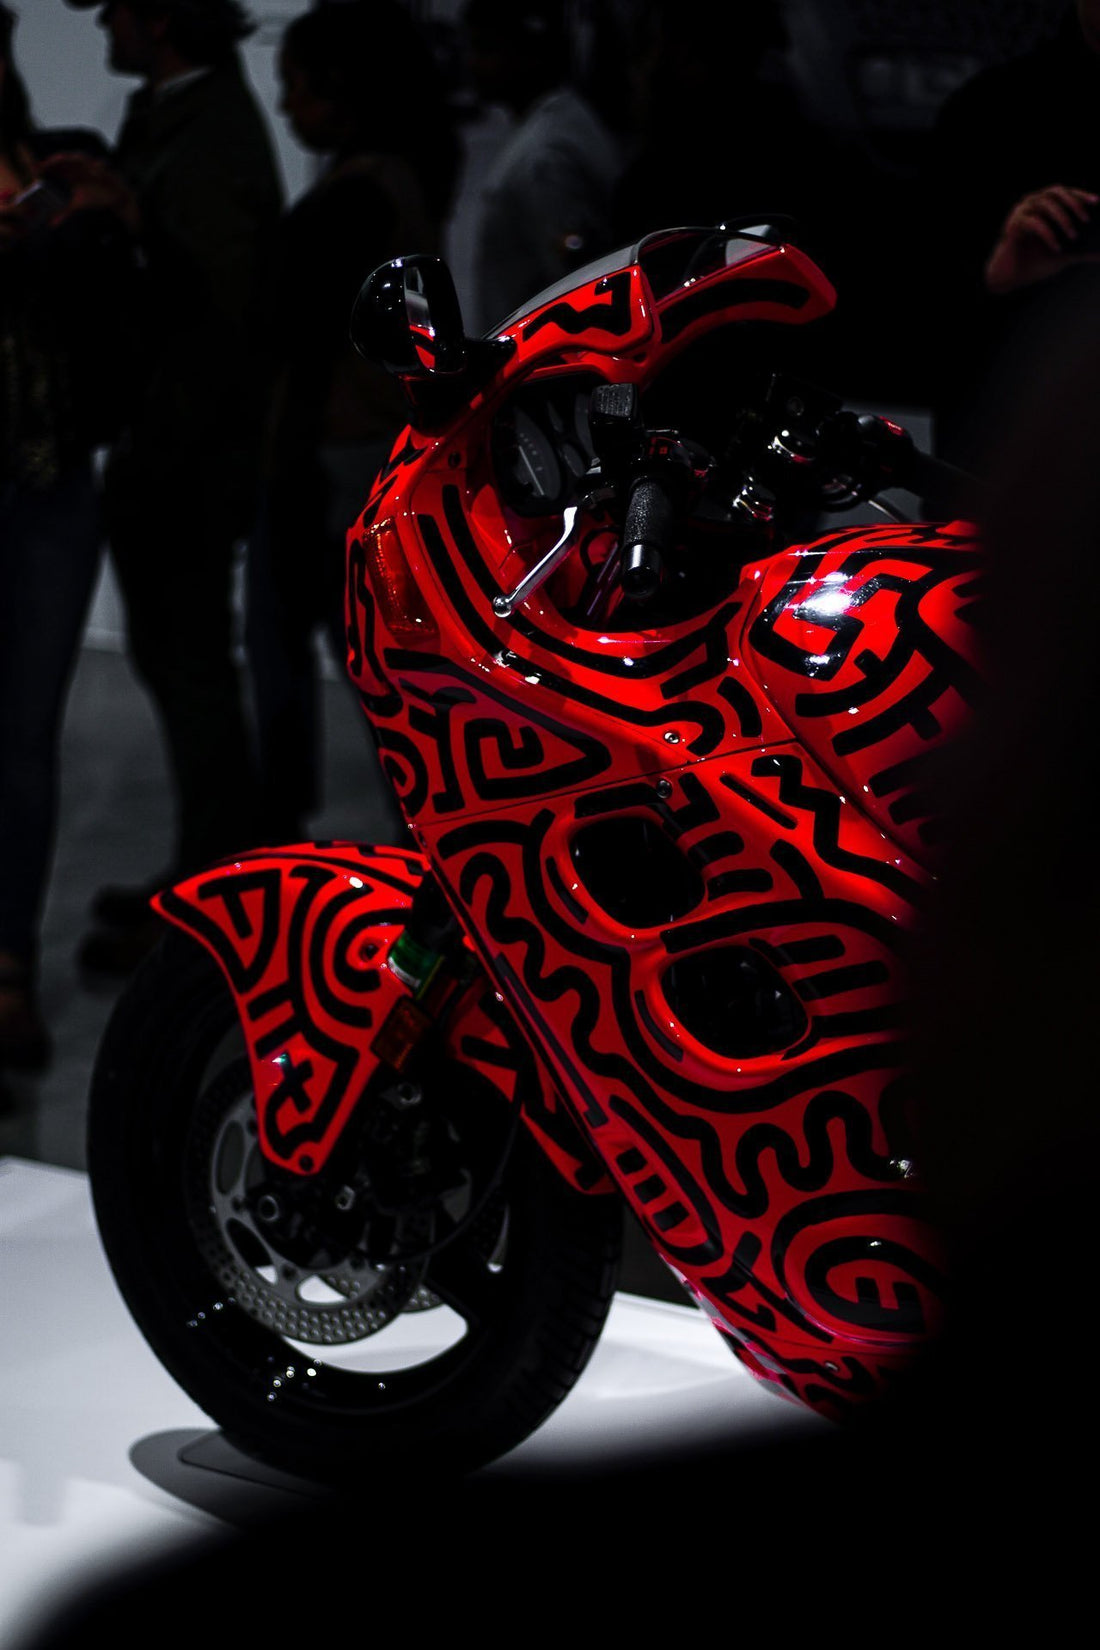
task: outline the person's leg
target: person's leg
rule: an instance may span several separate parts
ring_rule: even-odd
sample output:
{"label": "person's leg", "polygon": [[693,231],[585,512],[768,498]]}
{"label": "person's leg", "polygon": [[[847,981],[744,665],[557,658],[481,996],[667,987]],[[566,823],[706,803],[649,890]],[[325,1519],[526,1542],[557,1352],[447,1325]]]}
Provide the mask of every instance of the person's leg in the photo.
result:
{"label": "person's leg", "polygon": [[247,551],[245,589],[245,638],[255,726],[260,808],[259,834],[264,841],[275,843],[299,841],[306,833],[308,817],[318,806],[320,730],[313,633],[315,625],[312,596],[295,574],[294,560],[280,541],[269,507],[262,509]]}
{"label": "person's leg", "polygon": [[128,653],[134,670],[153,698],[160,718],[176,795],[176,872],[186,872],[253,844],[255,788],[240,676],[234,654],[233,574],[235,542],[231,529],[204,505],[199,488],[191,498],[166,497],[129,478],[112,482],[107,498],[110,551],[125,609]]}
{"label": "person's leg", "polygon": [[[326,518],[327,540],[323,562],[322,602],[324,633],[339,679],[347,691],[354,692],[347,670],[348,650],[346,607],[346,535],[364,509],[376,475],[388,458],[392,442],[333,445],[321,448],[320,459],[327,486]],[[404,840],[408,829],[391,785],[382,768],[371,724],[364,714],[360,782],[379,840],[398,842]]]}
{"label": "person's leg", "polygon": [[46,492],[10,488],[0,501],[0,1059],[38,1065],[49,1047],[33,1002],[39,931],[55,839],[58,801],[58,749],[65,702],[99,564],[100,526],[90,468],[81,465]]}
{"label": "person's leg", "polygon": [[[157,712],[173,785],[175,851],[157,881],[182,875],[255,844],[255,781],[241,681],[234,653],[233,577],[235,542],[232,530],[207,504],[200,476],[192,489],[151,486],[145,477],[117,461],[108,472],[105,515],[111,559],[125,610],[127,653],[134,672],[150,694]],[[77,957],[86,970],[117,975],[129,972],[157,940],[161,926],[147,907],[147,889],[138,888],[128,899],[115,890],[95,903],[97,925],[82,943]]]}

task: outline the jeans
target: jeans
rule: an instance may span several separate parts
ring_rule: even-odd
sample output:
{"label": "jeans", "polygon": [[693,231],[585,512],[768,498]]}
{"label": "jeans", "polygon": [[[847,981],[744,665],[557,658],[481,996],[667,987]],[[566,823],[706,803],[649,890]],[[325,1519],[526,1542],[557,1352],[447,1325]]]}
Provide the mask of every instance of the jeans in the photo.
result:
{"label": "jeans", "polygon": [[[263,502],[248,553],[246,581],[246,643],[252,684],[265,842],[292,842],[308,835],[308,818],[322,807],[323,729],[315,646],[318,635],[326,638],[341,677],[345,677],[347,646],[345,612],[346,534],[364,507],[375,475],[388,458],[390,443],[322,447],[293,512],[283,511],[270,497]],[[364,784],[378,761],[364,722]]]}
{"label": "jeans", "polygon": [[90,463],[69,469],[49,490],[34,490],[15,484],[0,485],[0,951],[11,952],[32,969],[36,961],[39,928],[55,841],[59,787],[58,756],[64,708],[99,565],[101,538],[97,504]]}
{"label": "jeans", "polygon": [[180,877],[255,843],[255,785],[242,682],[235,658],[233,572],[238,527],[220,489],[220,478],[203,472],[156,475],[116,448],[106,471],[104,511],[110,555],[125,610],[127,656],[157,711],[173,788],[175,840],[171,873]]}

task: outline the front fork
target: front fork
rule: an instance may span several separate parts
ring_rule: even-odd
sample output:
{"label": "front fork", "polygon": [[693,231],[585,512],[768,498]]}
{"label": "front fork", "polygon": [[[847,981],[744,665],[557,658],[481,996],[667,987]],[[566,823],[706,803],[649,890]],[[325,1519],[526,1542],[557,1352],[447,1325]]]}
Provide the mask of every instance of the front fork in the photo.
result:
{"label": "front fork", "polygon": [[234,999],[251,1069],[261,1153],[270,1163],[302,1177],[322,1172],[372,1081],[398,1082],[425,1037],[439,1036],[447,1053],[481,1073],[522,1113],[546,1154],[579,1190],[605,1190],[605,1178],[592,1152],[548,1089],[544,1074],[485,974],[420,855],[403,849],[330,843],[257,850],[212,867],[162,893],[153,903],[164,917],[204,946],[218,962]]}

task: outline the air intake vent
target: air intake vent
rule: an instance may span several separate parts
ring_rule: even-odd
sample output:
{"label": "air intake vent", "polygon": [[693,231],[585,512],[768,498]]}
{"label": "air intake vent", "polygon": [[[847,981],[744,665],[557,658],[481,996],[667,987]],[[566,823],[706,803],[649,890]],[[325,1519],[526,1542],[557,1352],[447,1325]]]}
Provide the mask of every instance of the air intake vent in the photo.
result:
{"label": "air intake vent", "polygon": [[629,927],[655,927],[674,922],[689,913],[703,900],[705,889],[701,873],[654,821],[644,816],[622,816],[593,821],[581,828],[572,841],[571,854],[575,872],[595,903],[619,924]]}
{"label": "air intake vent", "polygon": [[696,1040],[718,1054],[733,1058],[752,1058],[775,1053],[798,1042],[808,1028],[808,1019],[802,1004],[775,969],[767,961],[748,948],[729,946],[697,953],[676,961],[666,972],[663,983],[665,997],[673,1014]]}

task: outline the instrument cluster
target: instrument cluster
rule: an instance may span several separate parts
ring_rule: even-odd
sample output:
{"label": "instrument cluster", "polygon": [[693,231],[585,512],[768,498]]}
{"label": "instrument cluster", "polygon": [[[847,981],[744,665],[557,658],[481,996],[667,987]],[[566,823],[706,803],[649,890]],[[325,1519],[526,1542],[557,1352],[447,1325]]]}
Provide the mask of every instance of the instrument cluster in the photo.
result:
{"label": "instrument cluster", "polygon": [[509,507],[522,516],[540,516],[558,513],[576,498],[578,483],[591,464],[593,453],[588,422],[588,398],[596,380],[586,375],[572,374],[538,380],[521,388],[495,417],[491,441],[493,463],[499,492]]}

